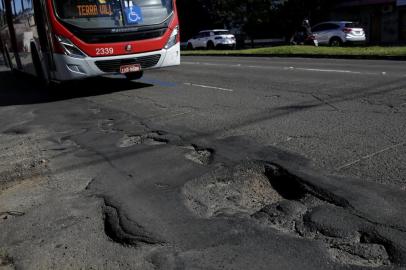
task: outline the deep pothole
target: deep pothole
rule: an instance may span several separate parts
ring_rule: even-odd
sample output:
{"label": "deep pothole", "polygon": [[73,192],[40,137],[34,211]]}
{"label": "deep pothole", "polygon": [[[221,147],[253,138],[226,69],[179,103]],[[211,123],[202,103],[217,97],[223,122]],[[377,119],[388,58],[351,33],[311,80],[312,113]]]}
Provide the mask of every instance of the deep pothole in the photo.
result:
{"label": "deep pothole", "polygon": [[252,215],[266,206],[284,200],[283,196],[274,188],[265,173],[263,164],[254,162],[248,162],[236,166],[232,168],[220,167],[213,172],[191,181],[185,184],[182,191],[185,199],[185,203],[188,208],[198,216],[208,218],[215,216],[224,215],[246,214]]}
{"label": "deep pothole", "polygon": [[151,133],[144,135],[130,135],[126,134],[118,141],[117,146],[121,148],[126,148],[141,144],[145,145],[152,146],[164,145],[169,143],[169,141],[163,134],[156,132],[151,132]]}
{"label": "deep pothole", "polygon": [[352,244],[344,244],[329,246],[327,250],[334,261],[343,264],[347,264],[356,266],[373,267],[379,267],[391,264],[388,253],[383,245],[370,243],[359,243],[355,244],[351,243]]}
{"label": "deep pothole", "polygon": [[261,226],[272,228],[295,237],[318,241],[324,244],[327,252],[334,263],[358,267],[379,267],[397,264],[393,257],[397,252],[395,247],[387,246],[385,240],[373,238],[374,229],[368,233],[360,233],[361,228],[374,228],[368,222],[353,214],[347,209],[331,198],[324,199],[325,191],[313,188],[278,165],[260,161],[252,161],[242,163],[230,168],[222,166],[210,173],[186,183],[182,190],[185,203],[189,210],[200,217],[209,218],[224,216],[248,216],[258,221]]}
{"label": "deep pothole", "polygon": [[142,137],[138,135],[128,135],[126,134],[119,140],[118,145],[120,148],[124,148],[131,147],[135,145],[138,145],[142,143]]}
{"label": "deep pothole", "polygon": [[185,154],[185,158],[189,160],[198,164],[204,165],[208,165],[212,162],[214,153],[214,150],[211,149],[198,147],[197,145],[192,145],[184,147],[184,148],[188,150],[189,150],[189,152]]}

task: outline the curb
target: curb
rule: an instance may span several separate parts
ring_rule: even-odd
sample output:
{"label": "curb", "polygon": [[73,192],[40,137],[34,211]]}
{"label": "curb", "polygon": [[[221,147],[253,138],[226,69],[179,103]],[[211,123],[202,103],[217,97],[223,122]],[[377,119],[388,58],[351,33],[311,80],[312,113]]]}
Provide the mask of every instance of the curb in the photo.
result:
{"label": "curb", "polygon": [[372,56],[366,55],[320,55],[298,54],[244,54],[232,53],[230,54],[185,54],[187,55],[181,54],[182,57],[195,56],[200,56],[223,57],[256,57],[279,58],[277,57],[286,58],[304,58],[325,59],[338,59],[361,60],[381,60],[402,61],[406,61],[406,56],[376,56],[370,55]]}

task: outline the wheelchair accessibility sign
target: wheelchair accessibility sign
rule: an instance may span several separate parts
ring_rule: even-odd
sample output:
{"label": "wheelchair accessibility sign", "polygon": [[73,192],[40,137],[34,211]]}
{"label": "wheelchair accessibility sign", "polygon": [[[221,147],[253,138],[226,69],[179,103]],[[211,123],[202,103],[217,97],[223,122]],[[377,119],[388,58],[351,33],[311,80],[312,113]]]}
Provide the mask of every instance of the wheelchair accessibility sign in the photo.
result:
{"label": "wheelchair accessibility sign", "polygon": [[126,7],[125,10],[125,15],[127,23],[128,24],[138,24],[143,22],[143,19],[141,9],[139,6],[137,6],[133,5],[135,6]]}

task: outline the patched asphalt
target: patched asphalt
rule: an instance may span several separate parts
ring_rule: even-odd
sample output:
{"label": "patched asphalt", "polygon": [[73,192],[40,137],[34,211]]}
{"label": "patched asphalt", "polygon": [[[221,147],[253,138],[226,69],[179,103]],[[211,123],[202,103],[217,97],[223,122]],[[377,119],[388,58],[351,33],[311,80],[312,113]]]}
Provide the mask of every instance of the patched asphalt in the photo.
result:
{"label": "patched asphalt", "polygon": [[147,72],[140,82],[127,82],[117,79],[95,79],[63,85],[51,90],[39,89],[31,78],[16,77],[6,70],[0,73],[1,148],[3,154],[0,176],[0,264],[13,269],[78,268],[117,269],[389,269],[406,267],[406,184],[405,145],[406,105],[405,84],[406,68],[402,62],[297,59],[184,57],[181,67]]}

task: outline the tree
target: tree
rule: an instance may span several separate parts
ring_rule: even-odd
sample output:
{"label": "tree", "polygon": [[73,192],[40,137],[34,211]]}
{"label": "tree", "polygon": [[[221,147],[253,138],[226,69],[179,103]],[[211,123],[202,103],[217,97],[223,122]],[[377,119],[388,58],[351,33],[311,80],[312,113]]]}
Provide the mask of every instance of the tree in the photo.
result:
{"label": "tree", "polygon": [[328,18],[329,10],[335,0],[289,0],[285,1],[265,0],[178,0],[178,8],[182,31],[182,35],[183,39],[187,39],[201,30],[213,28],[225,28],[238,29],[242,31],[251,38],[260,38],[289,36],[294,29],[299,26],[304,18],[308,18],[314,23]]}

